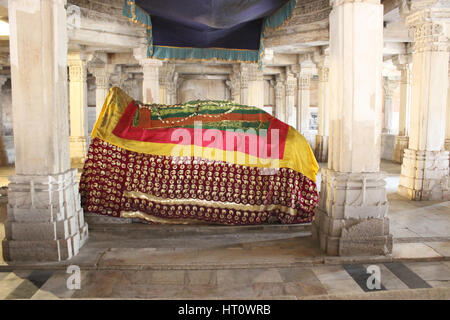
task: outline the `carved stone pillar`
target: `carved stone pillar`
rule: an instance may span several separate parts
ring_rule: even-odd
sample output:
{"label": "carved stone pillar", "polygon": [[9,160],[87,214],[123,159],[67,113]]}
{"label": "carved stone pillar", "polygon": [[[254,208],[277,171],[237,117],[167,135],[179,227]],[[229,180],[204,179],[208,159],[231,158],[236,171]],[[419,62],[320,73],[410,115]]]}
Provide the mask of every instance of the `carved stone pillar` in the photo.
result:
{"label": "carved stone pillar", "polygon": [[141,90],[140,88],[141,84],[139,79],[136,78],[137,73],[131,72],[130,71],[130,70],[125,69],[122,73],[122,83],[118,86],[120,87],[131,97],[136,100],[140,100],[140,94]]}
{"label": "carved stone pillar", "polygon": [[6,259],[17,261],[31,260],[56,261],[69,259],[78,253],[88,237],[88,228],[85,222],[78,191],[77,171],[70,168],[69,140],[67,93],[67,36],[65,0],[36,0],[32,1],[10,1],[8,9],[11,34],[10,39],[14,136],[16,152],[15,175],[10,178],[8,197],[8,217],[5,226],[6,238],[3,242],[3,251]]}
{"label": "carved stone pillar", "polygon": [[164,64],[163,64],[159,73],[159,103],[162,104],[168,104],[168,91],[167,89],[168,85],[168,81]]}
{"label": "carved stone pillar", "polygon": [[160,93],[160,104],[176,104],[172,101],[175,94],[174,91],[176,89],[176,85],[174,81],[175,75],[175,65],[171,63],[164,63],[160,71],[159,77]]}
{"label": "carved stone pillar", "polygon": [[244,105],[248,105],[249,103],[249,67],[247,64],[241,63],[239,68],[240,88],[240,104]]}
{"label": "carved stone pillar", "polygon": [[329,125],[329,112],[330,114],[329,105],[330,98],[329,95],[329,87],[328,76],[329,72],[328,61],[328,57],[325,55],[323,55],[318,67],[319,77],[319,98],[318,105],[319,103],[318,120],[318,135],[316,135],[315,155],[318,162],[328,162],[328,147]]}
{"label": "carved stone pillar", "polygon": [[136,48],[134,51],[134,55],[143,69],[143,102],[148,104],[153,103],[160,103],[159,73],[160,69],[162,65],[162,61],[160,60],[147,58],[147,49],[144,47],[140,48]]}
{"label": "carved stone pillar", "polygon": [[393,162],[402,163],[403,161],[404,150],[408,148],[409,136],[410,111],[411,97],[411,55],[400,55],[393,60],[394,63],[401,72],[400,95],[399,122],[399,129],[398,136],[396,136],[394,149]]}
{"label": "carved stone pillar", "polygon": [[298,77],[298,85],[299,95],[297,115],[297,130],[304,135],[308,135],[309,131],[310,111],[310,88],[311,74],[307,73],[300,73]]}
{"label": "carved stone pillar", "polygon": [[236,87],[237,85],[235,81],[231,80],[227,81],[226,80],[226,84],[230,91],[230,101],[238,103],[239,99],[239,95],[237,93],[238,89]]}
{"label": "carved stone pillar", "polygon": [[143,68],[143,97],[144,103],[160,103],[159,80],[159,69],[163,63],[159,60],[153,59],[147,59],[145,60],[141,60],[140,63]]}
{"label": "carved stone pillar", "polygon": [[405,23],[414,30],[414,39],[412,77],[412,91],[409,145],[404,154],[399,186],[399,193],[407,198],[415,200],[427,200],[450,199],[449,180],[449,151],[444,150],[448,83],[449,41],[450,23],[450,7],[447,2],[447,6],[438,5],[419,10],[406,17]]}
{"label": "carved stone pillar", "polygon": [[100,64],[90,65],[89,68],[89,72],[93,75],[95,79],[96,89],[96,115],[97,119],[98,119],[110,87],[110,77],[112,72],[106,63],[98,63]]}
{"label": "carved stone pillar", "polygon": [[70,149],[71,163],[72,167],[77,167],[81,168],[85,159],[89,143],[88,120],[87,85],[87,73],[86,58],[84,54],[79,52],[72,52],[68,54],[69,80],[69,91],[70,119]]}
{"label": "carved stone pillar", "polygon": [[321,248],[330,255],[384,255],[392,251],[392,237],[389,233],[389,221],[387,217],[387,202],[384,177],[379,171],[382,94],[381,90],[383,45],[383,7],[378,1],[370,0],[334,0],[330,18],[330,82],[330,130],[328,164],[328,169],[322,169],[322,182],[319,200],[320,204],[315,225],[318,230]]}
{"label": "carved stone pillar", "polygon": [[176,84],[172,82],[168,82],[170,83],[166,83],[166,103],[171,105],[176,104],[176,98],[175,100],[176,94]]}
{"label": "carved stone pillar", "polygon": [[237,64],[233,64],[233,69],[231,74],[230,75],[230,90],[232,102],[233,101],[237,103],[240,103],[240,66]]}
{"label": "carved stone pillar", "polygon": [[392,76],[383,76],[384,100],[383,104],[384,106],[384,111],[383,126],[381,138],[381,159],[388,160],[392,160],[394,153],[396,135],[394,131],[394,99],[393,95],[398,85],[399,81]]}
{"label": "carved stone pillar", "polygon": [[393,120],[394,112],[393,97],[394,91],[396,87],[396,81],[393,80],[387,77],[384,77],[384,120],[383,133],[388,134],[394,134],[393,124],[394,126]]}
{"label": "carved stone pillar", "polygon": [[295,128],[296,126],[296,120],[295,99],[296,79],[295,79],[293,74],[288,71],[287,70],[286,80],[285,91],[286,97],[285,104],[287,120],[287,123],[291,126]]}
{"label": "carved stone pillar", "polygon": [[260,70],[258,64],[248,64],[247,67],[249,76],[248,77],[249,82],[248,83],[248,105],[253,106],[260,108],[264,108],[264,76],[262,70]]}
{"label": "carved stone pillar", "polygon": [[136,81],[137,86],[136,91],[136,95],[135,99],[136,99],[139,101],[143,101],[143,91],[142,93],[143,87],[143,74],[141,73],[137,73],[133,75]]}
{"label": "carved stone pillar", "polygon": [[450,67],[449,69],[449,83],[447,99],[447,109],[446,128],[446,135],[445,146],[445,150],[450,151]]}
{"label": "carved stone pillar", "polygon": [[285,97],[285,85],[283,80],[279,78],[277,80],[276,78],[275,91],[275,100],[276,118],[284,122],[286,122],[286,118]]}
{"label": "carved stone pillar", "polygon": [[[8,156],[5,144],[5,136],[3,124],[4,118],[3,120],[4,110],[5,106],[2,100],[0,100],[0,163],[1,166],[5,166],[9,164]],[[2,88],[8,79],[8,77],[4,75],[0,75],[0,99],[2,98]]]}

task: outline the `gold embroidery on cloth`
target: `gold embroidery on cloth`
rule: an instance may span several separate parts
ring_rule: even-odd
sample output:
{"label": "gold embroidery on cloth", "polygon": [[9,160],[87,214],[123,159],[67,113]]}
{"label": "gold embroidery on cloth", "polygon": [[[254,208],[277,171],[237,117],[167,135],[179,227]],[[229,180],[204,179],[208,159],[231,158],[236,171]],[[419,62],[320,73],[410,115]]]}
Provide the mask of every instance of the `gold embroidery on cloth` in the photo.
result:
{"label": "gold embroidery on cloth", "polygon": [[144,213],[140,211],[130,212],[132,211],[123,211],[119,214],[121,218],[137,218],[145,220],[151,222],[161,224],[181,224],[185,225],[198,224],[206,225],[207,224],[214,224],[206,221],[202,221],[193,219],[167,219],[159,217],[153,216],[149,214]]}
{"label": "gold embroidery on cloth", "polygon": [[218,208],[226,208],[231,209],[252,211],[259,212],[268,212],[273,211],[279,209],[282,213],[287,213],[293,216],[297,215],[297,210],[289,207],[274,204],[270,205],[257,205],[241,204],[207,200],[191,199],[167,199],[140,192],[132,191],[125,191],[124,196],[129,198],[146,200],[162,204],[173,205],[199,205],[207,207]]}

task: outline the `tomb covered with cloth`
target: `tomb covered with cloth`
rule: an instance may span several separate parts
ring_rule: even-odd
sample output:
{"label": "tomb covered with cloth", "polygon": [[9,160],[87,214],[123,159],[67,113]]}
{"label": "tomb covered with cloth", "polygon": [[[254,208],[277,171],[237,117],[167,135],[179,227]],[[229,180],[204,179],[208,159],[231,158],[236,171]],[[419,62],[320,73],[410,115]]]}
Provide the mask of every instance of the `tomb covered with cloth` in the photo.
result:
{"label": "tomb covered with cloth", "polygon": [[315,181],[319,167],[308,142],[298,131],[259,108],[246,106],[226,101],[193,101],[177,105],[143,104],[131,98],[121,89],[115,87],[110,90],[92,133],[92,137],[80,182],[80,190],[83,209],[87,212],[119,218],[136,218],[148,223],[163,224],[209,224],[242,225],[269,223],[295,224],[310,223],[314,218],[314,211],[318,204],[318,194]]}

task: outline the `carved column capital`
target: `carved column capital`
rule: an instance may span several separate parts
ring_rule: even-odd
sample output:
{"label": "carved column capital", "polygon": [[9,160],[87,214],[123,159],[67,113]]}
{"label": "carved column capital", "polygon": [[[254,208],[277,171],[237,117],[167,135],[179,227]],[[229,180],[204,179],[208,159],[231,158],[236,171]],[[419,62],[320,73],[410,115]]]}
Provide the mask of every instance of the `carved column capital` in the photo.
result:
{"label": "carved column capital", "polygon": [[247,65],[248,75],[248,79],[249,81],[253,81],[262,80],[261,77],[263,77],[263,75],[262,71],[259,70],[259,66],[256,64],[249,64]]}
{"label": "carved column capital", "polygon": [[162,67],[163,63],[161,60],[153,59],[147,58],[149,59],[144,59],[139,61],[139,64],[144,68],[149,67],[153,68],[157,68]]}
{"label": "carved column capital", "polygon": [[405,84],[410,84],[411,82],[411,77],[412,59],[412,55],[410,54],[402,54],[393,58],[392,61],[399,71],[401,71],[401,82]]}
{"label": "carved column capital", "polygon": [[141,66],[142,66],[143,70],[144,81],[158,81],[159,83],[159,72],[160,68],[162,65],[162,61],[154,59],[145,59],[140,61],[139,62]]}
{"label": "carved column capital", "polygon": [[444,7],[433,6],[418,10],[406,16],[405,20],[405,25],[412,29],[414,40],[413,52],[438,51],[443,51],[447,52],[450,48],[449,44],[450,32],[450,6]]}
{"label": "carved column capital", "polygon": [[143,69],[144,77],[144,81],[149,80],[155,80],[159,81],[159,70],[161,66],[162,68],[163,63],[161,60],[153,59],[147,57],[147,48],[145,47],[140,47],[133,50],[133,54],[135,58],[142,67]]}
{"label": "carved column capital", "polygon": [[87,80],[87,64],[86,62],[87,56],[80,52],[69,52],[68,55],[67,64],[69,68],[69,78],[71,82],[86,82]]}
{"label": "carved column capital", "polygon": [[329,68],[329,53],[327,49],[326,48],[322,48],[320,53],[315,56],[314,62],[316,63],[320,82],[328,82]]}
{"label": "carved column capital", "polygon": [[241,89],[245,89],[248,88],[248,83],[250,79],[249,65],[243,63],[241,64],[240,65],[239,71],[240,77],[240,83]]}
{"label": "carved column capital", "polygon": [[88,69],[91,74],[95,77],[95,81],[97,88],[102,88],[107,89],[109,86],[109,80],[111,73],[107,68],[106,65],[100,66],[101,65],[98,65],[94,66],[89,66]]}
{"label": "carved column capital", "polygon": [[275,87],[275,96],[277,100],[281,99],[284,97],[285,93],[285,82],[281,80],[276,80]]}

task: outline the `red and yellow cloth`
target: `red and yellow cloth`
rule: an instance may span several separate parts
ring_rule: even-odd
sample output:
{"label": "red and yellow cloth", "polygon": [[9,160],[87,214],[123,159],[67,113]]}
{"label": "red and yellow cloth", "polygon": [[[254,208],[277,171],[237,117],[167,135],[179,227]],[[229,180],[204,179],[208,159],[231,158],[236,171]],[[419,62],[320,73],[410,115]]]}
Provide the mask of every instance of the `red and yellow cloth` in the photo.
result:
{"label": "red and yellow cloth", "polygon": [[195,223],[254,224],[266,222],[272,217],[283,223],[304,223],[312,221],[318,198],[315,182],[318,166],[307,140],[294,129],[260,109],[222,101],[195,101],[175,106],[140,105],[118,88],[111,88],[93,132],[91,142],[80,183],[80,191],[85,211],[117,217],[127,217],[140,218],[152,223]]}

